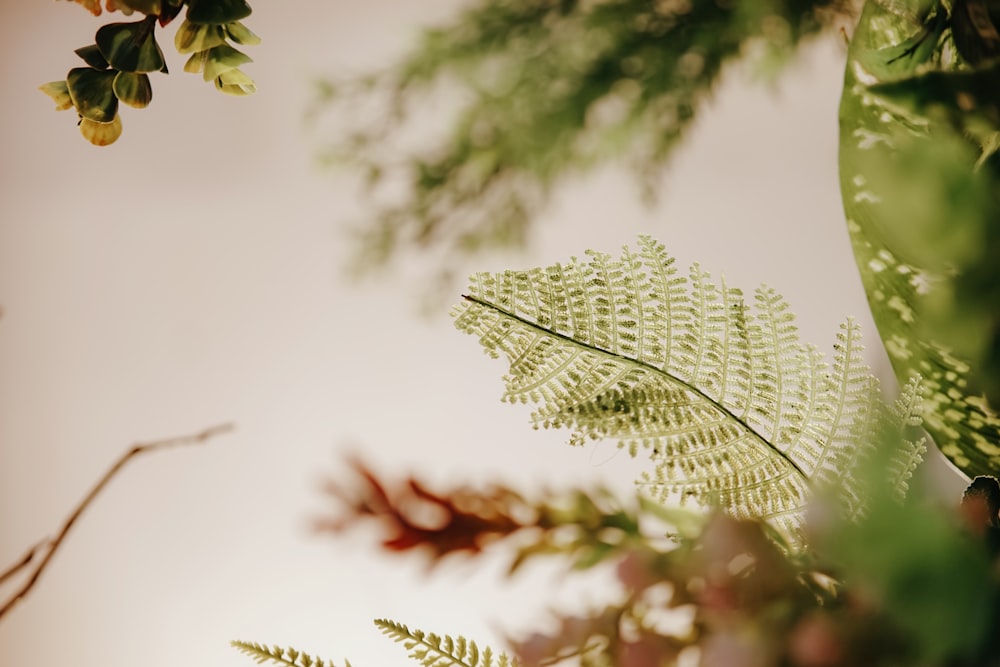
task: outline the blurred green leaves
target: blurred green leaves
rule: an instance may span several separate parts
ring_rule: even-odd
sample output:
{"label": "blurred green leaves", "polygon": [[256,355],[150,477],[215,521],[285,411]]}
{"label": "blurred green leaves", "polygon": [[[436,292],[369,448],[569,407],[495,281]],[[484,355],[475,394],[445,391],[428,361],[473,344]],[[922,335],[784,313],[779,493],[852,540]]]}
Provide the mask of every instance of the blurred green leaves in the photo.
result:
{"label": "blurred green leaves", "polygon": [[1000,166],[994,154],[1000,125],[997,86],[1000,80],[996,61],[967,61],[958,47],[964,18],[974,3],[955,3],[951,8],[936,2],[925,2],[917,12],[904,12],[894,3],[868,2],[851,43],[841,107],[841,190],[856,258],[874,317],[898,378],[918,372],[928,386],[925,426],[947,457],[970,476],[1000,472],[1000,422],[991,406],[1000,404],[1000,244]]}
{"label": "blurred green leaves", "polygon": [[[94,44],[75,50],[89,67],[71,69],[65,81],[45,83],[40,90],[55,100],[57,111],[75,107],[80,118],[81,133],[90,142],[101,146],[113,143],[121,135],[122,125],[117,111],[119,101],[135,108],[145,108],[152,100],[152,85],[147,72],[167,72],[167,66],[156,36],[157,25],[164,26],[173,20],[184,6],[188,6],[187,17],[176,33],[175,44],[181,54],[191,54],[184,71],[204,73],[204,80],[213,82],[218,90],[235,95],[247,95],[257,91],[254,81],[240,70],[238,66],[251,62],[251,58],[229,44],[256,45],[261,40],[239,21],[252,12],[245,0],[116,0],[107,2],[108,11],[120,10],[128,15],[137,12],[146,15],[140,21],[108,24],[97,30]],[[88,2],[83,4],[96,14],[100,13],[100,4]]]}
{"label": "blurred green leaves", "polygon": [[[611,578],[601,605],[565,607],[549,622],[514,639],[511,645],[523,665],[548,665],[568,656],[580,656],[580,664],[631,667],[678,664],[682,652],[696,647],[701,665],[733,667],[898,667],[907,666],[994,667],[1000,663],[995,630],[1000,619],[1000,576],[986,546],[967,532],[954,507],[900,500],[892,491],[884,461],[900,443],[886,437],[874,450],[877,455],[860,463],[874,495],[867,512],[859,517],[845,510],[842,489],[830,488],[826,496],[814,497],[808,529],[812,541],[802,549],[790,548],[765,522],[737,520],[721,512],[700,513],[665,507],[641,497],[624,503],[606,490],[547,491],[533,499],[500,484],[477,489],[461,485],[433,492],[415,478],[390,480],[355,462],[349,484],[331,484],[336,509],[332,517],[316,523],[319,530],[340,533],[360,523],[379,525],[385,552],[421,554],[431,566],[460,555],[472,559],[495,549],[506,550],[511,576],[540,559],[560,561],[570,573],[582,573],[602,570]],[[412,508],[431,504],[440,518],[431,529],[421,524]]]}
{"label": "blurred green leaves", "polygon": [[907,638],[907,643],[928,662],[915,664],[945,664],[947,657],[970,659],[991,631],[990,605],[998,593],[996,577],[991,572],[986,549],[958,528],[957,516],[946,514],[939,509],[915,504],[903,505],[886,500],[873,506],[872,510],[860,523],[838,526],[835,539],[828,540],[828,555],[845,577],[845,585],[863,595],[868,603],[881,609]]}
{"label": "blurred green leaves", "polygon": [[[316,110],[342,121],[346,127],[324,153],[331,162],[356,166],[365,176],[376,214],[360,230],[359,268],[378,266],[406,247],[462,254],[486,246],[516,246],[527,240],[533,217],[555,185],[568,176],[619,159],[634,171],[648,197],[656,190],[663,166],[713,88],[725,64],[744,57],[771,71],[793,53],[800,41],[820,31],[831,16],[848,5],[834,0],[739,0],[732,2],[696,2],[507,0],[478,2],[449,24],[424,33],[420,47],[387,71],[356,80],[325,84]],[[437,102],[454,91],[452,114],[442,132],[415,131],[417,124],[441,125],[442,112]]]}

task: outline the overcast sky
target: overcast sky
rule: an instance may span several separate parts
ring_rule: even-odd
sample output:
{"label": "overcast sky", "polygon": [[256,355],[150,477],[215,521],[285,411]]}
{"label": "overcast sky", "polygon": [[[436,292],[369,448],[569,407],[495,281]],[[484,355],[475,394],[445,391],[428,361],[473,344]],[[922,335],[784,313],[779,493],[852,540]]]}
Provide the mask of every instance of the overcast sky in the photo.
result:
{"label": "overcast sky", "polygon": [[[318,137],[303,122],[312,74],[349,73],[384,64],[414,41],[416,27],[447,17],[456,2],[286,2],[256,4],[248,25],[265,39],[245,69],[259,84],[257,96],[228,98],[182,70],[183,60],[171,48],[173,26],[162,41],[173,74],[154,77],[154,102],[144,111],[123,108],[124,135],[115,146],[98,150],[79,138],[71,112],[57,113],[36,87],[77,65],[72,49],[90,43],[101,21],[66,2],[0,3],[0,120],[0,306],[0,566],[52,531],[104,470],[129,444],[234,421],[238,431],[203,447],[167,452],[134,461],[84,517],[31,596],[0,624],[0,665],[232,666],[252,664],[226,645],[231,638],[287,644],[359,667],[408,663],[401,648],[379,635],[370,619],[386,616],[428,630],[490,641],[542,618],[553,595],[577,604],[600,596],[539,569],[508,583],[492,568],[453,563],[426,581],[420,561],[378,557],[371,532],[334,539],[309,533],[309,522],[326,508],[320,481],[341,471],[342,453],[356,450],[385,471],[420,473],[438,484],[499,478],[524,489],[593,482],[627,490],[639,466],[603,442],[578,451],[565,446],[568,433],[532,431],[524,408],[500,404],[502,366],[451,327],[445,297],[438,312],[422,319],[417,312],[419,270],[391,272],[362,286],[346,281],[340,267],[350,251],[341,222],[365,209],[347,180],[315,166]],[[537,245],[525,255],[472,260],[462,271],[548,264],[592,248],[614,252],[643,232],[660,238],[684,266],[694,261],[747,291],[764,281],[789,298],[805,338],[829,352],[838,326],[849,314],[860,320],[871,348],[878,348],[843,226],[836,176],[836,110],[844,51],[835,37],[812,46],[772,89],[750,85],[746,75],[732,71],[671,166],[659,207],[644,210],[627,175],[610,168],[566,187],[544,213]]]}

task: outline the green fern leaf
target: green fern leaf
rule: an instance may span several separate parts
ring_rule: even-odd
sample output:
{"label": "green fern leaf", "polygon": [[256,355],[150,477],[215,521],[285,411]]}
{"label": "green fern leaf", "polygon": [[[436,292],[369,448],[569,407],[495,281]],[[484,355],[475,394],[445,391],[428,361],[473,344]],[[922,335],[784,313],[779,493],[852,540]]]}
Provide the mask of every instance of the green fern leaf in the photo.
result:
{"label": "green fern leaf", "polygon": [[517,667],[518,661],[501,652],[494,660],[494,653],[488,646],[481,650],[476,643],[460,636],[456,638],[446,635],[442,637],[432,633],[426,633],[420,630],[412,630],[405,625],[388,619],[376,619],[375,624],[381,632],[401,644],[408,650],[409,656],[426,667]]}
{"label": "green fern leaf", "polygon": [[[697,264],[686,278],[679,274],[662,244],[641,236],[637,252],[625,247],[620,259],[589,251],[589,260],[529,270],[474,274],[469,294],[454,312],[458,329],[477,336],[491,356],[505,355],[510,363],[504,400],[537,405],[532,417],[536,427],[569,427],[575,444],[591,438],[614,438],[633,455],[645,448],[656,466],[639,481],[658,499],[692,496],[702,503],[719,505],[738,517],[764,517],[794,535],[810,489],[818,485],[838,485],[852,512],[863,500],[862,490],[852,483],[851,466],[877,426],[891,421],[894,415],[879,399],[878,384],[863,360],[859,327],[848,319],[838,337],[832,370],[815,347],[800,343],[788,304],[769,287],[757,288],[752,307],[747,305],[740,290],[715,283]],[[898,457],[896,477],[901,485],[919,458],[911,449]]]}
{"label": "green fern leaf", "polygon": [[[276,645],[269,647],[260,643],[234,640],[230,642],[231,646],[250,657],[259,664],[267,662],[272,662],[289,667],[335,667],[333,662],[320,659],[292,648],[285,649]],[[345,667],[351,667],[349,662],[345,660]]]}

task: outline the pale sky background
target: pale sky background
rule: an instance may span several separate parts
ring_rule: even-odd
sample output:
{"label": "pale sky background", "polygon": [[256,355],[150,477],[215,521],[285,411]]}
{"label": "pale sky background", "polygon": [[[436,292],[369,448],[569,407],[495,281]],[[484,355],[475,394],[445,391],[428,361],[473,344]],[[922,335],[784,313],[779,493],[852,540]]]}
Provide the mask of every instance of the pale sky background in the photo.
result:
{"label": "pale sky background", "polygon": [[[97,150],[79,137],[71,111],[56,113],[37,85],[63,77],[102,22],[67,2],[0,3],[0,65],[5,92],[0,100],[0,307],[0,568],[53,530],[113,460],[131,444],[234,420],[239,430],[204,447],[162,453],[135,460],[82,519],[30,597],[0,623],[0,665],[239,666],[253,663],[227,646],[235,638],[290,645],[359,667],[413,663],[370,623],[385,616],[438,633],[464,634],[487,643],[542,619],[552,596],[580,604],[601,594],[537,568],[509,583],[495,566],[481,570],[455,560],[424,581],[422,560],[380,557],[373,533],[359,532],[338,539],[310,534],[310,521],[328,507],[319,484],[341,471],[341,454],[355,450],[386,472],[415,472],[439,484],[502,479],[524,490],[599,482],[627,492],[638,467],[606,442],[578,451],[565,446],[568,433],[532,431],[525,408],[500,404],[502,363],[485,357],[476,341],[453,330],[445,305],[427,319],[417,315],[420,269],[392,272],[362,286],[348,282],[339,268],[350,251],[342,222],[365,210],[348,179],[315,167],[318,137],[302,121],[313,73],[354,73],[386,63],[413,43],[417,27],[443,19],[459,4],[453,0],[255,3],[248,25],[265,39],[246,70],[260,86],[253,98],[230,99],[182,70],[183,58],[172,50],[173,25],[161,40],[173,74],[154,77],[154,102],[146,111],[123,108],[124,135],[114,147]],[[882,361],[843,225],[836,177],[836,112],[844,48],[832,35],[812,47],[771,89],[750,85],[745,73],[732,70],[672,164],[660,207],[643,209],[627,175],[610,168],[560,191],[529,254],[473,260],[457,274],[563,261],[589,247],[614,252],[643,232],[659,237],[684,266],[694,261],[748,291],[765,281],[789,298],[805,338],[829,352],[839,323],[850,314],[861,320],[875,363]]]}

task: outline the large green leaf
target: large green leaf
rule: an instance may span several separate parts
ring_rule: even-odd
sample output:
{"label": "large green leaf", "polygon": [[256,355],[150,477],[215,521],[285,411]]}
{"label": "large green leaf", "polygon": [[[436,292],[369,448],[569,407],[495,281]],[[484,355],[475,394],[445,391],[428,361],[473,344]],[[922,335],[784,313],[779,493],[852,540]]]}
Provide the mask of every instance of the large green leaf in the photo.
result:
{"label": "large green leaf", "polygon": [[1000,271],[997,267],[1000,180],[993,160],[983,160],[985,141],[993,134],[996,96],[993,70],[969,71],[951,45],[951,24],[945,7],[930,1],[914,10],[904,3],[883,0],[867,2],[850,46],[841,106],[840,180],[848,228],[871,309],[897,376],[901,379],[919,371],[928,387],[925,425],[944,454],[968,475],[1000,472],[1000,422],[982,392],[1000,399],[997,359],[1000,306]]}
{"label": "large green leaf", "polygon": [[[659,499],[690,494],[707,503],[716,503],[738,516],[764,516],[794,534],[812,489],[836,486],[852,511],[858,510],[866,491],[855,483],[851,462],[862,459],[889,414],[878,398],[877,383],[863,361],[857,326],[849,321],[838,336],[833,369],[827,367],[819,351],[799,341],[788,305],[771,289],[758,288],[751,309],[738,289],[715,285],[696,264],[687,280],[679,274],[662,246],[644,238],[636,252],[625,249],[620,261],[595,252],[588,261],[522,271],[475,275],[465,303],[457,309],[456,327],[478,337],[491,355],[504,354],[510,361],[505,400],[538,404],[532,418],[537,426],[573,428],[575,443],[590,438],[615,438],[632,453],[646,448],[657,469],[642,480]],[[894,462],[887,484],[901,492],[918,457],[916,444]],[[905,421],[910,415],[905,405],[897,413]]]}

